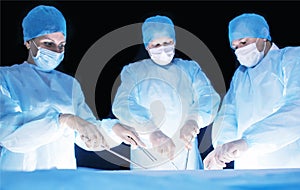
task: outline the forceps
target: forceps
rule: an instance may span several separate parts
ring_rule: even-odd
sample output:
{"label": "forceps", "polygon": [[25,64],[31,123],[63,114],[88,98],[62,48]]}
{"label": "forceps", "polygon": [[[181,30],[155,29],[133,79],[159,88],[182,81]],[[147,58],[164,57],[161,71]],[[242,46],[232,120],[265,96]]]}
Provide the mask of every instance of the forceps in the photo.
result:
{"label": "forceps", "polygon": [[187,167],[189,155],[190,150],[188,148],[187,155],[185,162],[185,170],[187,170]]}
{"label": "forceps", "polygon": [[[155,162],[153,161],[157,161],[157,160],[149,151],[142,147],[138,146],[139,149],[143,151],[146,156],[152,161]],[[136,141],[131,137],[130,136],[126,136],[129,138],[133,141],[134,141],[136,145],[137,145]]]}
{"label": "forceps", "polygon": [[[154,162],[155,161],[157,161],[157,159],[146,149],[142,147],[138,146],[138,148],[142,150],[150,160]],[[171,164],[177,169],[175,170],[179,170],[177,166],[175,165],[173,161],[171,161]],[[136,141],[131,137],[129,136],[127,137],[134,141],[136,145],[137,145]],[[187,163],[186,164],[187,166]]]}
{"label": "forceps", "polygon": [[[187,156],[185,162],[185,170],[187,170],[187,166],[188,162],[190,149],[188,149],[187,154]],[[192,137],[189,142],[190,142],[194,139]]]}
{"label": "forceps", "polygon": [[143,166],[127,158],[112,150],[108,148],[105,148],[105,150],[113,154],[126,161],[133,164],[133,165],[143,168],[144,169],[148,169]]}
{"label": "forceps", "polygon": [[149,151],[142,147],[139,147],[139,149],[141,149],[148,157],[150,159],[154,162],[154,161],[158,161],[157,160]]}

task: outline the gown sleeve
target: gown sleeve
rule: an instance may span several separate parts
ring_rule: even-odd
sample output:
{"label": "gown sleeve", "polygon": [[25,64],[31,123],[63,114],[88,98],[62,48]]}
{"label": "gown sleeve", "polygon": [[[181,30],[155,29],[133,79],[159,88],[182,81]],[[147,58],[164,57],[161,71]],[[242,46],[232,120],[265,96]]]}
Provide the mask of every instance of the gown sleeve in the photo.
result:
{"label": "gown sleeve", "polygon": [[203,71],[201,69],[198,64],[193,61],[191,65],[192,65],[192,74],[191,79],[192,77],[193,98],[193,102],[190,108],[188,119],[194,119],[198,122],[198,126],[201,128],[205,127],[212,123],[215,118],[219,108],[220,102],[220,96],[215,90],[210,81]]}
{"label": "gown sleeve", "polygon": [[293,48],[288,51],[282,56],[281,65],[280,69],[282,69],[282,79],[284,88],[281,100],[278,104],[279,106],[274,107],[274,112],[266,118],[254,124],[250,127],[243,133],[243,137],[247,142],[249,146],[257,151],[262,152],[272,152],[277,150],[283,147],[300,139],[300,94],[300,80],[299,76],[300,72],[300,47],[296,47],[298,48]]}
{"label": "gown sleeve", "polygon": [[4,77],[4,73],[0,71],[0,137],[0,145],[13,152],[23,153],[31,151],[41,146],[49,143],[56,140],[62,134],[62,130],[58,124],[58,120],[59,112],[54,108],[50,107],[44,108],[37,108],[30,111],[22,111],[20,107],[19,102],[11,97],[10,90],[14,86],[10,85],[9,88]]}

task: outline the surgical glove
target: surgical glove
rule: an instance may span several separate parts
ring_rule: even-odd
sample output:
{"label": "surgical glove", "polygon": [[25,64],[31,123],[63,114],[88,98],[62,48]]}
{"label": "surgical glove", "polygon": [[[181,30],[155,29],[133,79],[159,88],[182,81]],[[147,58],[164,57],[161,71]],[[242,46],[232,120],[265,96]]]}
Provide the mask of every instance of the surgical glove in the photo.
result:
{"label": "surgical glove", "polygon": [[192,147],[192,142],[191,144],[192,139],[194,139],[200,131],[198,127],[198,125],[196,121],[192,120],[189,120],[185,122],[185,123],[182,127],[180,131],[180,139],[183,140],[184,144],[185,144],[186,148],[191,149]]}
{"label": "surgical glove", "polygon": [[105,149],[109,149],[109,147],[104,137],[100,132],[95,125],[77,116],[70,114],[61,114],[59,117],[59,121],[61,126],[64,127],[68,127],[78,132],[79,133],[82,140],[86,145],[86,146],[92,150],[99,151]]}
{"label": "surgical glove", "polygon": [[124,143],[128,144],[132,146],[132,148],[142,147],[145,148],[146,146],[141,140],[138,135],[134,128],[121,124],[116,124],[118,125],[113,126],[112,131],[113,129],[114,133],[122,139]]}
{"label": "surgical glove", "polygon": [[172,160],[174,159],[175,145],[171,138],[170,138],[163,133],[162,131],[158,130],[150,134],[150,141],[152,144],[152,145],[157,152],[164,156],[166,156]]}
{"label": "surgical glove", "polygon": [[207,155],[203,161],[205,171],[206,170],[222,170],[225,166],[226,168],[226,164],[224,162],[220,162],[222,163],[216,161],[216,156],[215,158],[216,150],[217,148],[218,150],[218,146],[216,149],[212,151]]}
{"label": "surgical glove", "polygon": [[228,163],[234,160],[239,157],[240,157],[243,152],[247,151],[248,147],[248,146],[245,140],[241,139],[233,141],[223,144],[220,148],[216,149],[216,153],[215,156],[217,163]]}

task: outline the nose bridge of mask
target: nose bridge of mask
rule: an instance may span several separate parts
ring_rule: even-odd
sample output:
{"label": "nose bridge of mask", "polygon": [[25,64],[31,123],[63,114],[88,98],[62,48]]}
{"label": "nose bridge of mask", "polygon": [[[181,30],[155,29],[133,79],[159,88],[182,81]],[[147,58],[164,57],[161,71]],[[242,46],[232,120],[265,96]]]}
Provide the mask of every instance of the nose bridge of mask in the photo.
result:
{"label": "nose bridge of mask", "polygon": [[163,46],[156,48],[154,48],[150,49],[151,54],[155,54],[168,53],[172,52],[174,48],[174,45],[166,45],[168,46]]}
{"label": "nose bridge of mask", "polygon": [[235,51],[236,54],[240,53],[245,54],[249,53],[255,49],[257,50],[256,43],[257,42],[249,44],[248,45],[240,48],[237,48]]}
{"label": "nose bridge of mask", "polygon": [[46,55],[53,58],[59,57],[65,52],[58,53],[51,50],[45,49],[46,48],[41,48],[40,51],[41,54]]}

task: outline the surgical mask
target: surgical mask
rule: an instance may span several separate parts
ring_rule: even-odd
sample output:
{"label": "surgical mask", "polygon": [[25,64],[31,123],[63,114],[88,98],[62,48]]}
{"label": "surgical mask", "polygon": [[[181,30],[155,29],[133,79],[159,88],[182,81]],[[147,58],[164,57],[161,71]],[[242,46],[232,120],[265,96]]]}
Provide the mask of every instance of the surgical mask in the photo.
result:
{"label": "surgical mask", "polygon": [[31,50],[30,51],[33,59],[39,70],[48,72],[53,70],[60,64],[64,57],[64,52],[58,53],[44,48],[38,47],[37,46],[34,41],[32,41],[37,48],[38,49],[37,54],[36,56],[33,56],[33,54]]}
{"label": "surgical mask", "polygon": [[169,64],[172,60],[175,54],[175,45],[173,44],[171,45],[163,46],[156,48],[152,48],[148,50],[149,52],[150,58],[156,63],[163,66]]}
{"label": "surgical mask", "polygon": [[264,57],[264,53],[266,45],[266,42],[264,42],[264,47],[262,51],[258,51],[257,46],[256,48],[257,39],[256,42],[248,45],[244,47],[240,48],[239,47],[236,51],[235,49],[235,54],[241,65],[243,65],[247,67],[253,67],[258,64],[260,60]]}

